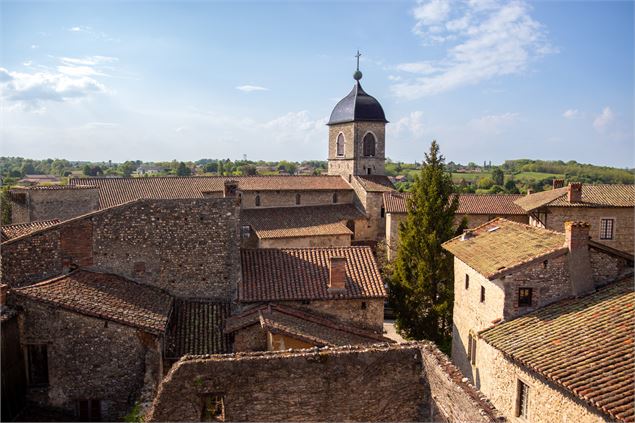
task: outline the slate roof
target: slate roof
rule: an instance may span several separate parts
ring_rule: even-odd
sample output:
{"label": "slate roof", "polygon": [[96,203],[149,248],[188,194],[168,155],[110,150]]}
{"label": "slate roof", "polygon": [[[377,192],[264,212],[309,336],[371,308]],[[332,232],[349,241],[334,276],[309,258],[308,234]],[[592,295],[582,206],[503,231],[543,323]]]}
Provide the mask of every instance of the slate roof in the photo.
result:
{"label": "slate roof", "polygon": [[46,228],[61,222],[59,219],[51,219],[53,220],[33,221],[35,222],[7,225],[3,225],[0,230],[0,236],[2,242],[18,237],[26,235],[32,232],[37,230]]}
{"label": "slate roof", "polygon": [[444,243],[443,248],[490,280],[496,279],[511,272],[521,266],[539,259],[545,260],[546,256],[553,257],[566,253],[565,238],[564,234],[545,229],[514,222],[501,218],[497,218]]}
{"label": "slate roof", "polygon": [[359,175],[354,177],[362,186],[367,192],[379,192],[394,191],[395,187],[387,176],[383,175]]}
{"label": "slate roof", "polygon": [[181,199],[204,198],[203,193],[217,193],[221,194],[224,190],[224,181],[229,180],[237,180],[239,189],[245,191],[265,191],[290,190],[294,191],[311,190],[323,190],[327,191],[352,190],[351,186],[340,176],[277,176],[230,177],[210,176],[176,177],[107,178],[72,178],[69,183],[74,186],[91,185],[99,187],[100,208],[105,208],[138,199]]}
{"label": "slate roof", "polygon": [[607,207],[635,207],[635,185],[617,184],[606,184],[592,185],[582,184],[582,202],[570,203],[567,197],[568,191],[568,187],[560,188],[528,195],[524,196],[516,201],[516,204],[528,211],[543,207],[596,207],[600,208]]}
{"label": "slate roof", "polygon": [[[319,300],[369,298],[384,298],[386,294],[381,276],[370,247],[332,247],[328,248],[266,249],[241,249],[242,278],[239,288],[239,301],[246,302],[292,300]],[[345,291],[341,293],[329,293],[328,289],[330,257],[343,257],[347,258]]]}
{"label": "slate roof", "polygon": [[[527,213],[514,202],[523,196],[522,195],[508,194],[462,194],[459,197],[459,205],[456,214],[477,215],[493,215],[497,216],[506,215],[524,215]],[[384,206],[387,213],[407,213],[406,199],[410,196],[410,193],[389,192],[384,194]]]}
{"label": "slate roof", "polygon": [[635,294],[633,288],[633,276],[581,298],[563,300],[481,332],[480,337],[515,362],[540,374],[550,381],[616,420],[626,422],[635,422],[635,356],[634,352],[635,326]]}
{"label": "slate roof", "polygon": [[167,294],[156,288],[140,284],[113,274],[92,272],[84,270],[77,270],[75,272],[25,287],[12,289],[11,294],[53,305],[82,314],[116,322],[141,329],[154,334],[160,334],[165,331],[172,306],[172,298]]}
{"label": "slate roof", "polygon": [[328,125],[358,121],[364,121],[387,122],[382,106],[375,98],[369,95],[362,89],[361,84],[357,81],[350,93],[336,104],[332,112],[329,120]]}
{"label": "slate roof", "polygon": [[241,215],[242,224],[250,225],[261,239],[330,235],[345,235],[352,234],[351,230],[345,226],[345,221],[365,218],[365,214],[358,209],[352,204],[338,204],[336,205],[291,207],[243,209]]}
{"label": "slate roof", "polygon": [[167,358],[175,359],[187,354],[193,355],[208,354],[221,354],[231,352],[231,340],[223,331],[225,319],[231,314],[230,303],[216,302],[200,299],[187,300],[181,299],[176,299],[165,343],[165,354]]}
{"label": "slate roof", "polygon": [[322,316],[289,307],[278,305],[268,305],[256,308],[231,318],[228,322],[225,331],[229,333],[254,324],[258,324],[264,329],[270,332],[289,336],[317,346],[335,346],[382,343],[392,341],[378,333],[362,329]]}

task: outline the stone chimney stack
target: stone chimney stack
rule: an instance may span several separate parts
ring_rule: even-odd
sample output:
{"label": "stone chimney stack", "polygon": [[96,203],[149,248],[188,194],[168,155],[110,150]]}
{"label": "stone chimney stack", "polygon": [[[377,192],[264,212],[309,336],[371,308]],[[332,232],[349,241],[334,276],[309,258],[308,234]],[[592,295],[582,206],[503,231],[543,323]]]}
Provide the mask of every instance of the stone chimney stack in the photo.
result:
{"label": "stone chimney stack", "polygon": [[573,295],[578,296],[591,292],[595,289],[594,285],[588,244],[589,240],[589,233],[590,225],[585,222],[575,222],[569,221],[565,223],[565,244],[569,251],[568,257],[570,282]]}
{"label": "stone chimney stack", "polygon": [[553,189],[557,189],[565,187],[564,186],[564,179],[553,179],[552,183],[553,185]]}
{"label": "stone chimney stack", "polygon": [[573,203],[578,203],[582,201],[582,183],[570,183],[568,187],[568,202]]}
{"label": "stone chimney stack", "polygon": [[0,312],[4,311],[6,307],[7,294],[10,287],[6,284],[2,284],[1,286],[0,284]]}
{"label": "stone chimney stack", "polygon": [[226,180],[224,183],[224,197],[236,197],[238,193],[238,181],[234,180]]}
{"label": "stone chimney stack", "polygon": [[330,258],[329,275],[328,292],[342,292],[345,290],[346,272],[346,263],[347,261],[345,257],[335,256]]}

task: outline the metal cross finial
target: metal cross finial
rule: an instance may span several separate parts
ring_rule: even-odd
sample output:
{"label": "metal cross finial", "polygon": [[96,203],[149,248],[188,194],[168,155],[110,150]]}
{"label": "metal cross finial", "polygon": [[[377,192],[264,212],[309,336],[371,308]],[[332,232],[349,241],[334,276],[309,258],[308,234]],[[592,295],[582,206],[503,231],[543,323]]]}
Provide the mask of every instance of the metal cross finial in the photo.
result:
{"label": "metal cross finial", "polygon": [[357,71],[359,71],[359,59],[361,55],[361,54],[358,49],[356,56],[355,54],[355,56],[357,59]]}

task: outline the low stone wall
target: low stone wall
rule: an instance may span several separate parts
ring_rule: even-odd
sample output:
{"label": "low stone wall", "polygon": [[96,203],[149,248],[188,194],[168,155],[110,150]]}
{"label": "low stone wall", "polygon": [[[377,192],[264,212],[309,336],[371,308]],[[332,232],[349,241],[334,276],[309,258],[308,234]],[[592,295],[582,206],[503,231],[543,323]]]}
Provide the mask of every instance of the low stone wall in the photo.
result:
{"label": "low stone wall", "polygon": [[227,421],[460,421],[487,422],[495,421],[499,416],[490,404],[480,399],[480,394],[471,386],[461,381],[462,375],[437,348],[427,342],[396,345],[381,344],[369,347],[348,347],[225,355],[185,357],[175,364],[162,383],[149,415],[150,421],[201,421],[205,404],[210,398],[223,403],[217,411]]}
{"label": "low stone wall", "polygon": [[345,234],[343,235],[327,235],[311,236],[297,237],[260,239],[257,248],[296,248],[319,247],[332,247],[351,246],[351,235]]}

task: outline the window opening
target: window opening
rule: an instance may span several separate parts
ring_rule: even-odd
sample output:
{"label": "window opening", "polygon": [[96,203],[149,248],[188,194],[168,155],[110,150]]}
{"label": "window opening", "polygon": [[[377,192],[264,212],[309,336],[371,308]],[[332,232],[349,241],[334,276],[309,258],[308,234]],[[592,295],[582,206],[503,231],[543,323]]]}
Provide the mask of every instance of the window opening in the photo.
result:
{"label": "window opening", "polygon": [[519,307],[531,307],[532,303],[532,288],[519,288],[518,293],[518,303]]}

